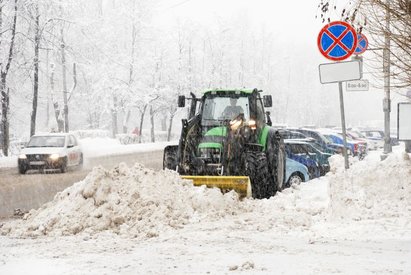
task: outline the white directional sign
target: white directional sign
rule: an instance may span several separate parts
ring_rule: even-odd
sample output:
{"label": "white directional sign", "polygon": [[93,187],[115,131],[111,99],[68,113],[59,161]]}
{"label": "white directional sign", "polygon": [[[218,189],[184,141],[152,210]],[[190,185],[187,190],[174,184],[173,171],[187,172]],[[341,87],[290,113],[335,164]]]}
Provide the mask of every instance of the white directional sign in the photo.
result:
{"label": "white directional sign", "polygon": [[398,103],[398,115],[397,119],[398,119],[397,123],[398,127],[398,140],[411,140],[411,103]]}
{"label": "white directional sign", "polygon": [[357,80],[353,81],[350,81],[346,82],[346,90],[349,91],[369,91],[369,81],[367,80]]}
{"label": "white directional sign", "polygon": [[320,81],[323,84],[343,82],[354,80],[359,80],[362,78],[361,63],[358,59],[353,61],[341,62],[321,64],[319,65]]}

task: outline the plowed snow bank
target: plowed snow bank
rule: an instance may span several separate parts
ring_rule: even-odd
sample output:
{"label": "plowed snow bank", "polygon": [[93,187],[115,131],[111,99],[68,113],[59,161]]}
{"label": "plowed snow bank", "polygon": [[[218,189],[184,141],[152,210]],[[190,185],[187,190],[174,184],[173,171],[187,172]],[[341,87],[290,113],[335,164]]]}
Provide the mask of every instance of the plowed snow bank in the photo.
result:
{"label": "plowed snow bank", "polygon": [[388,231],[385,225],[388,221],[392,224],[400,225],[403,231],[411,226],[411,162],[407,154],[394,154],[383,162],[371,158],[355,162],[347,172],[343,170],[343,158],[336,156],[331,157],[331,172],[324,177],[287,189],[268,200],[259,200],[247,199],[240,201],[234,191],[223,195],[219,190],[192,186],[191,182],[183,180],[173,171],[154,171],[137,164],[129,169],[124,163],[112,170],[96,168],[82,181],[77,183],[56,195],[53,201],[36,210],[32,210],[21,220],[7,223],[0,227],[2,234],[23,237],[45,235],[74,235],[80,233],[91,235],[104,231],[112,232],[128,237],[143,239],[157,236],[167,230],[180,228],[189,223],[216,222],[217,225],[232,230],[240,229],[252,232],[274,230],[277,234],[287,232],[310,231],[322,234],[328,231],[333,232],[330,228],[345,230],[348,225],[353,232],[357,231],[356,221],[379,220],[382,230]]}
{"label": "plowed snow bank", "polygon": [[26,236],[49,235],[72,235],[82,232],[92,234],[106,230],[110,230],[116,233],[138,238],[143,238],[156,236],[163,230],[170,228],[178,228],[192,220],[200,220],[206,218],[211,220],[238,213],[243,205],[238,202],[238,196],[233,191],[223,196],[217,189],[194,188],[190,182],[181,179],[176,173],[169,171],[163,171],[155,172],[138,164],[130,169],[122,162],[118,168],[109,171],[99,167],[94,169],[83,181],[79,182],[57,194],[53,201],[44,205],[40,209],[30,211],[22,220],[3,226],[3,233],[8,232],[12,235]]}
{"label": "plowed snow bank", "polygon": [[329,174],[328,179],[330,186],[330,214],[331,219],[351,220],[373,220],[382,218],[411,217],[411,162],[408,154],[404,153],[398,153],[396,154],[391,154],[386,160],[382,161],[375,159],[367,159],[364,161],[358,161],[345,173],[343,169],[343,158],[339,157],[333,157],[332,160],[333,173]]}

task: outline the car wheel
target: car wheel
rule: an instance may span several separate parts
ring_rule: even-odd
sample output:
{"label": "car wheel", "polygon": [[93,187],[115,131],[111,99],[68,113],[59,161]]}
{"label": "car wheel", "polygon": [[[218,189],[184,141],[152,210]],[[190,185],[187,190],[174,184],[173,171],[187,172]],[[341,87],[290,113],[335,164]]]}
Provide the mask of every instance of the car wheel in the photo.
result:
{"label": "car wheel", "polygon": [[67,170],[67,160],[68,159],[64,158],[60,168],[61,173],[65,173]]}
{"label": "car wheel", "polygon": [[27,168],[22,166],[19,166],[18,169],[20,174],[25,174],[27,172]]}
{"label": "car wheel", "polygon": [[287,186],[290,187],[293,185],[297,185],[301,184],[302,181],[303,183],[303,178],[297,173],[295,173],[291,175],[287,183]]}
{"label": "car wheel", "polygon": [[83,167],[84,160],[83,159],[83,155],[81,152],[80,156],[79,165],[78,165],[80,169]]}

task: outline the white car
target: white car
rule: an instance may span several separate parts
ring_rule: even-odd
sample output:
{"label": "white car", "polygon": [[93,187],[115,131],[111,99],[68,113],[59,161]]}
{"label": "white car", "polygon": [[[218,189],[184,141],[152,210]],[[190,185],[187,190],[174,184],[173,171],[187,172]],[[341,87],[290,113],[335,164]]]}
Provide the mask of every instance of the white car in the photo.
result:
{"label": "white car", "polygon": [[59,169],[62,173],[66,172],[67,167],[80,166],[83,164],[83,155],[80,147],[74,135],[66,133],[51,133],[49,134],[41,134],[32,136],[26,147],[21,152],[18,158],[18,168],[20,174],[24,174],[29,170],[33,169],[42,171],[45,169]]}

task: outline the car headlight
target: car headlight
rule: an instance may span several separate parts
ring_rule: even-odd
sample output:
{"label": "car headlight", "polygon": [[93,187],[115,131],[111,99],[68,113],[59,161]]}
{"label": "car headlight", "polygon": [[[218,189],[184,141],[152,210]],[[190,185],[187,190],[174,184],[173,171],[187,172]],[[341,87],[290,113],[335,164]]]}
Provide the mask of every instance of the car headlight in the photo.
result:
{"label": "car headlight", "polygon": [[27,156],[24,154],[20,154],[18,158],[21,159],[27,159]]}
{"label": "car headlight", "polygon": [[48,157],[52,160],[58,160],[60,156],[61,155],[54,153],[56,154],[52,154]]}

